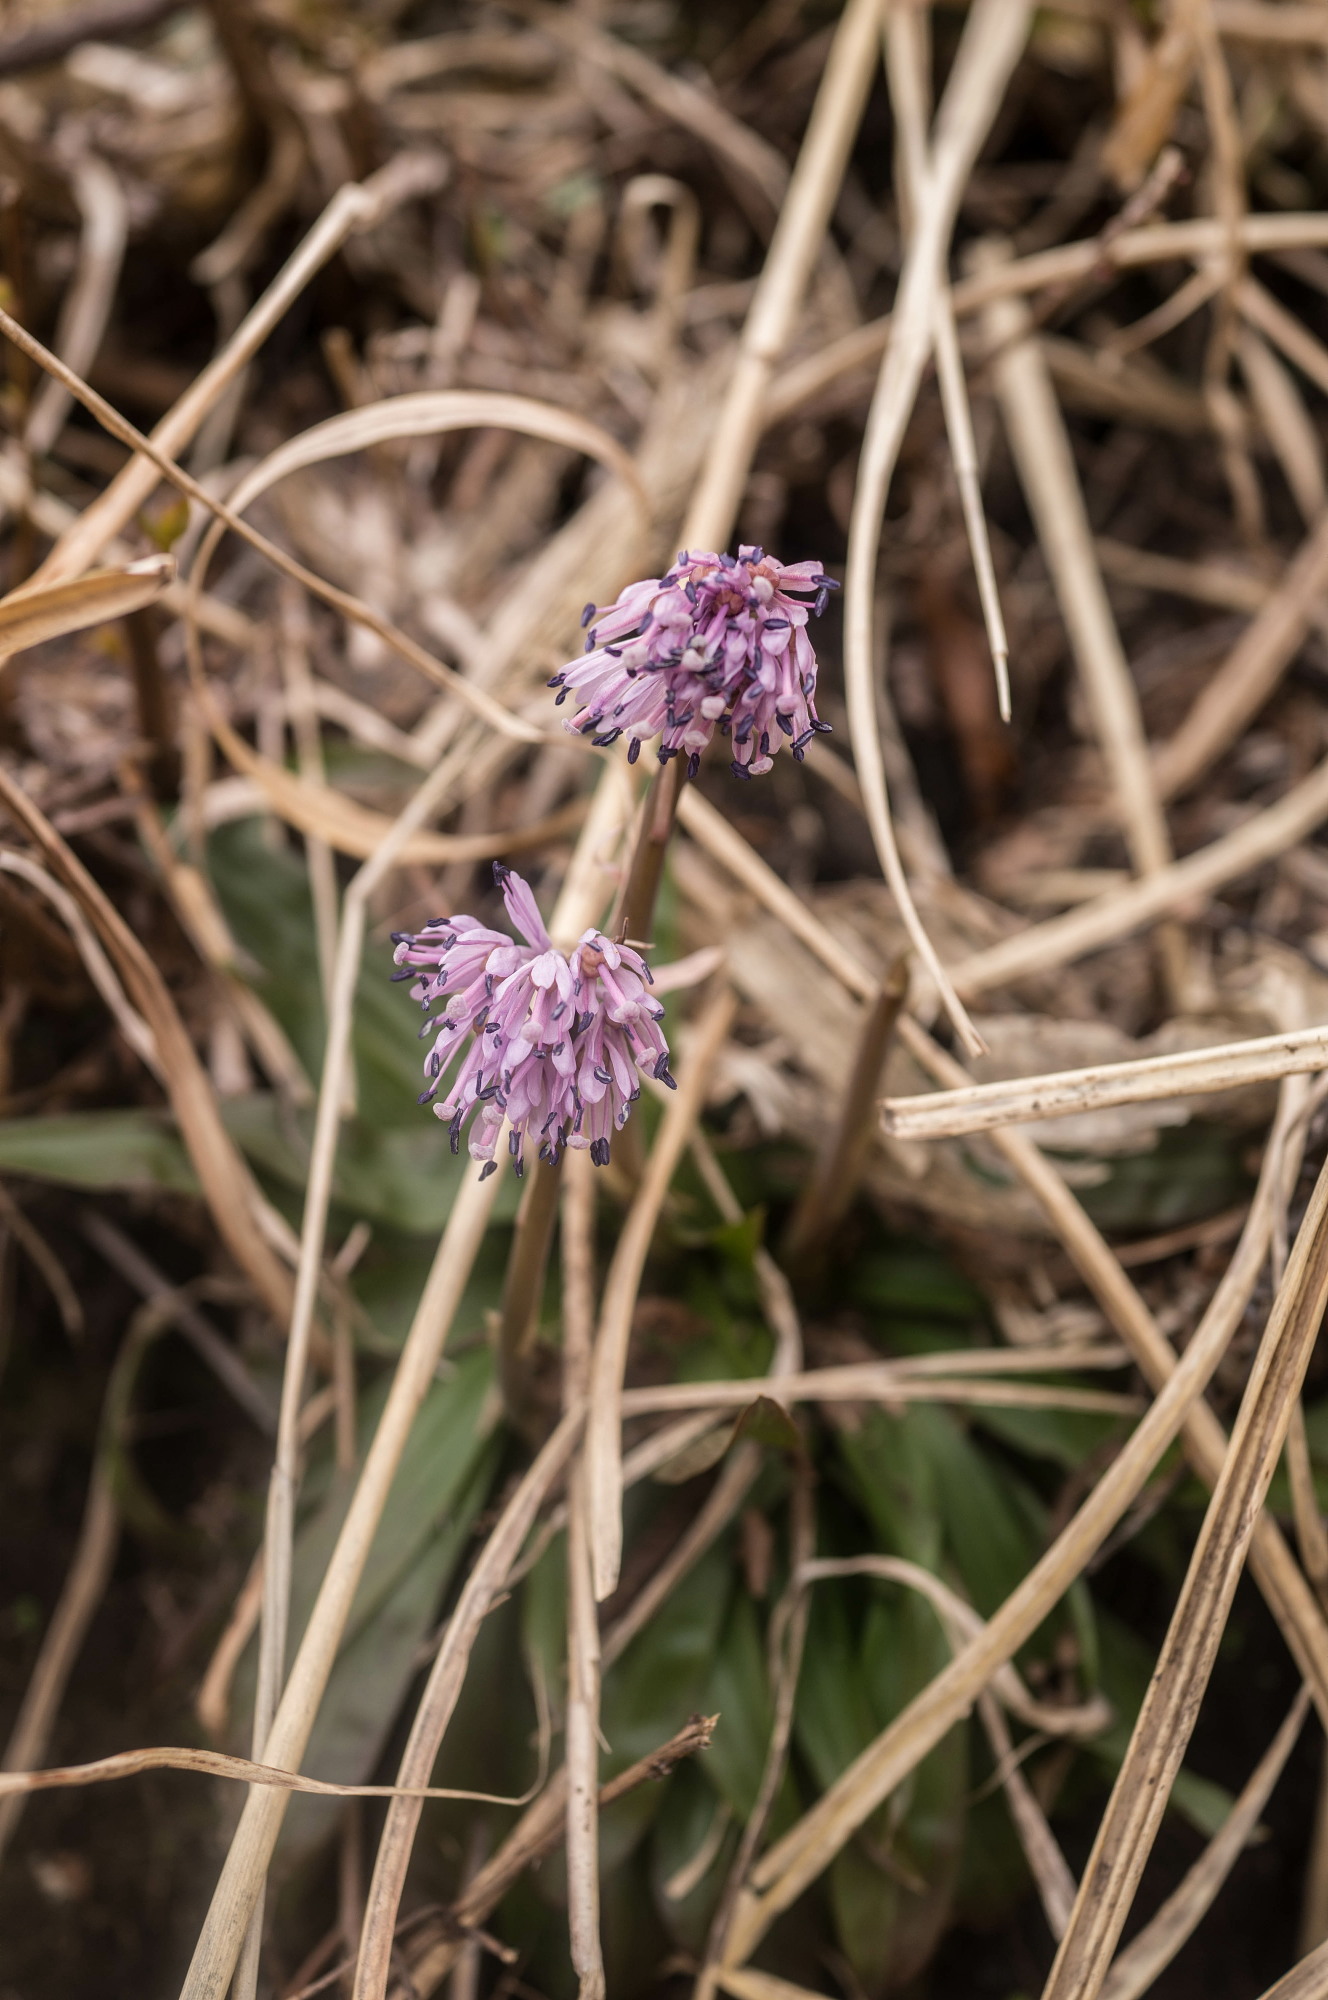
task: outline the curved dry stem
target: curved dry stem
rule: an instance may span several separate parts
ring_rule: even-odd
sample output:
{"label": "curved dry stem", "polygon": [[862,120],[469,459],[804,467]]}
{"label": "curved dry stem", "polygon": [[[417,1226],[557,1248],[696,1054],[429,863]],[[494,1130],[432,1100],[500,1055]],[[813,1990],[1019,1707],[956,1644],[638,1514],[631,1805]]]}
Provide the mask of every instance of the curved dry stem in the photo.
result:
{"label": "curved dry stem", "polygon": [[[523,742],[542,741],[544,732],[522,720],[471,681],[451,669],[361,599],[325,581],[246,522],[234,508],[218,499],[126,420],[9,315],[0,308],[0,328],[14,344],[70,390],[108,432],[149,460],[158,472],[215,518],[192,572],[198,594],[207,559],[223,528],[228,528],[266,558],[280,572],[299,583],[346,618],[375,634],[427,677],[449,689],[499,732]],[[390,430],[390,418],[372,416],[382,405],[327,421],[332,426],[360,417],[371,419],[363,428],[363,443],[379,441],[382,435],[418,435],[417,423],[403,433]],[[558,428],[551,420],[597,429],[550,406],[530,405],[545,421],[533,434],[553,436]],[[481,391],[424,393],[422,401],[457,399],[471,409],[490,401]],[[304,439],[290,441],[285,471],[313,460],[297,456]],[[454,422],[441,422],[440,428],[456,428],[485,418],[455,416]],[[42,586],[33,578],[12,596],[15,602]],[[528,399],[500,396],[492,400],[510,407],[524,405]],[[612,453],[627,462],[616,443],[601,433]],[[355,444],[334,445],[323,454],[359,448]],[[388,399],[396,404],[419,402],[419,397]]]}
{"label": "curved dry stem", "polygon": [[354,2000],[379,2000],[386,1991],[398,1907],[420,1814],[425,1785],[458,1698],[478,1628],[507,1583],[507,1577],[551,1484],[564,1468],[581,1431],[585,1411],[579,1407],[565,1415],[523,1477],[467,1579],[432,1667],[398,1771],[397,1792],[384,1826],[365,1909],[354,1987]]}
{"label": "curved dry stem", "polygon": [[54,907],[71,934],[91,980],[129,1046],[160,1081],[164,1075],[155,1040],[145,1020],[130,1003],[115,972],[76,900],[45,870],[26,856],[10,850],[0,850],[0,870],[19,876],[39,891]]}
{"label": "curved dry stem", "polygon": [[[762,1458],[760,1447],[745,1441],[730,1455],[700,1510],[671,1550],[604,1636],[602,1654],[605,1668],[617,1662],[633,1639],[646,1627],[683,1576],[687,1574],[732,1519],[761,1470]],[[753,1386],[760,1389],[764,1378],[755,1378]]]}
{"label": "curved dry stem", "polygon": [[[112,307],[128,234],[128,205],[121,182],[112,168],[95,154],[79,152],[70,167],[70,184],[82,223],[77,266],[60,311],[54,344],[65,363],[78,374],[86,374],[96,357]],[[48,379],[32,402],[24,432],[24,445],[35,457],[47,454],[58,437],[72,400],[67,389]]]}
{"label": "curved dry stem", "polygon": [[[1006,724],[1012,719],[1008,643],[983,504],[976,444],[950,288],[942,275],[936,286],[934,336],[937,373],[954,472],[960,498],[996,680],[999,712]],[[927,171],[926,116],[926,52],[920,30],[921,16],[915,9],[895,6],[887,10],[885,22],[885,57],[892,105],[901,137],[910,201],[915,201]]]}
{"label": "curved dry stem", "polygon": [[240,1269],[244,1270],[267,1308],[280,1320],[287,1316],[292,1295],[288,1274],[255,1224],[266,1210],[261,1192],[221,1118],[216,1097],[161,974],[141,942],[46,817],[6,772],[0,769],[0,800],[47,858],[95,929],[153,1039],[171,1106],[222,1241]]}
{"label": "curved dry stem", "polygon": [[[1074,1901],[1075,1881],[1042,1810],[1022,1774],[1000,1703],[1045,1735],[1078,1737],[1100,1732],[1111,1720],[1110,1706],[1099,1697],[1072,1709],[1036,1702],[1017,1674],[1007,1663],[978,1696],[976,1706],[997,1761],[997,1774],[1054,1936],[1062,1936]],[[970,1606],[925,1568],[900,1559],[868,1555],[854,1559],[806,1561],[795,1571],[791,1584],[804,1589],[821,1578],[862,1574],[898,1583],[921,1594],[934,1610],[953,1652],[977,1634],[983,1623]]]}
{"label": "curved dry stem", "polygon": [[1296,1965],[1261,1996],[1259,2000],[1321,2000],[1328,1977],[1328,1941],[1325,1941]]}
{"label": "curved dry stem", "polygon": [[592,1518],[591,1535],[595,1596],[602,1602],[617,1586],[622,1544],[621,1496],[622,1481],[621,1398],[632,1315],[645,1260],[668,1186],[702,1108],[711,1067],[733,1020],[736,1001],[727,987],[715,996],[698,1020],[676,1093],[665,1114],[650,1155],[643,1180],[622,1229],[606,1279],[592,1369],[586,1452]]}
{"label": "curved dry stem", "polygon": [[[815,1559],[802,1564],[796,1576],[805,1585],[833,1577],[864,1575],[900,1585],[924,1597],[938,1617],[954,1651],[980,1637],[985,1622],[967,1601],[930,1571],[907,1559],[871,1554],[839,1559]],[[1048,1736],[1085,1739],[1101,1733],[1113,1719],[1111,1705],[1098,1695],[1076,1706],[1039,1701],[1029,1690],[1015,1668],[1008,1661],[994,1672],[988,1686],[1007,1710],[1030,1727]]]}
{"label": "curved dry stem", "polygon": [[448,667],[360,599],[321,580],[242,521],[244,510],[281,480],[302,469],[398,439],[442,434],[479,425],[506,429],[567,446],[598,460],[621,481],[641,524],[649,521],[649,502],[634,463],[620,445],[599,426],[555,406],[515,395],[476,391],[428,391],[387,398],[310,427],[269,454],[240,483],[227,506],[208,501],[215,518],[202,541],[190,575],[191,596],[200,596],[209,562],[226,528],[241,535],[287,573],[352,621],[375,633],[429,678],[448,688],[490,726],[517,741],[538,742],[546,732],[516,715],[472,679]]}
{"label": "curved dry stem", "polygon": [[354,1785],[323,1781],[254,1760],[190,1746],[155,1746],[116,1754],[83,1764],[18,1771],[0,1770],[0,1798],[9,1803],[35,1792],[75,1788],[118,1780],[156,1769],[174,1769],[264,1787],[280,1792],[324,1797],[429,1800],[450,1800],[513,1807],[528,1805],[535,1794],[531,1791],[514,1797],[449,1788],[423,1787],[409,1792],[392,1785]]}
{"label": "curved dry stem", "polygon": [[844,677],[854,759],[878,859],[918,957],[930,973],[959,1036],[970,1053],[980,1053],[985,1046],[967,1014],[921,922],[900,860],[893,829],[876,713],[873,644],[874,599],[878,551],[890,482],[933,340],[937,292],[944,279],[945,254],[964,185],[1024,44],[1030,10],[1025,0],[975,0],[937,117],[935,139],[925,176],[917,186],[914,228],[901,279],[889,337],[865,431],[850,521],[845,585]]}
{"label": "curved dry stem", "polygon": [[978,1696],[976,1706],[997,1764],[996,1776],[1006,1795],[1007,1804],[1054,1938],[1062,1935],[1073,1904],[1076,1882],[1038,1799],[1020,1769],[1020,1752],[1015,1749],[1003,1711],[988,1689]]}
{"label": "curved dry stem", "polygon": [[55,1304],[67,1337],[74,1345],[80,1341],[86,1329],[86,1318],[81,1301],[59,1256],[9,1192],[4,1182],[0,1180],[0,1226],[24,1253],[41,1276]]}
{"label": "curved dry stem", "polygon": [[1222,1468],[1158,1662],[1081,1882],[1074,1912],[1045,1989],[1046,2000],[1094,2000],[1105,1978],[1199,1712],[1200,1704],[1328,1299],[1328,1173],[1321,1171],[1252,1369]]}
{"label": "curved dry stem", "polygon": [[[299,832],[355,859],[369,860],[392,828],[392,820],[329,786],[287,770],[255,750],[232,729],[207,683],[196,682],[210,729],[232,765],[259,787],[260,799],[245,806],[246,813],[264,804]],[[401,865],[435,866],[529,853],[565,837],[583,824],[587,809],[584,799],[575,799],[541,819],[522,826],[459,834],[422,828],[414,832],[400,854]]]}

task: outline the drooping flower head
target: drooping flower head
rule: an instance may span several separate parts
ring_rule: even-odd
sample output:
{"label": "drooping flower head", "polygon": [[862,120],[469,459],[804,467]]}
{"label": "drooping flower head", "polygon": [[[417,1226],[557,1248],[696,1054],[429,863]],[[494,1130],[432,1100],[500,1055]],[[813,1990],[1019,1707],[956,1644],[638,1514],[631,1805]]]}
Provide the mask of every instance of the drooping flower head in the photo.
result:
{"label": "drooping flower head", "polygon": [[809,616],[822,612],[835,584],[815,561],[785,566],[755,546],[742,546],[737,555],[683,552],[666,576],[630,585],[604,612],[587,605],[582,625],[589,628],[584,656],[569,663],[550,681],[560,703],[572,693],[580,705],[565,726],[603,746],[629,736],[629,761],[635,762],[642,742],[659,735],[661,764],[685,752],[692,777],[716,728],[733,741],[732,773],[745,779],[768,771],[784,737],[799,761],[813,735],[830,727],[817,719],[814,702],[818,666],[807,630]]}
{"label": "drooping flower head", "polygon": [[541,1158],[555,1165],[563,1147],[588,1148],[596,1165],[608,1163],[611,1133],[622,1128],[639,1093],[638,1070],[673,1086],[665,1040],[658,1024],[664,1008],[647,991],[652,978],[641,954],[591,928],[568,955],[553,947],[528,884],[501,863],[493,871],[522,944],[466,915],[432,920],[419,934],[395,933],[396,980],[416,979],[411,994],[427,1012],[437,1000],[446,1002],[420,1032],[435,1037],[424,1066],[428,1086],[419,1099],[449,1123],[454,1154],[468,1119],[470,1156],[485,1163],[482,1178],[496,1170],[495,1149],[505,1116],[509,1123],[509,1148],[518,1176],[524,1171],[524,1139],[530,1134]]}

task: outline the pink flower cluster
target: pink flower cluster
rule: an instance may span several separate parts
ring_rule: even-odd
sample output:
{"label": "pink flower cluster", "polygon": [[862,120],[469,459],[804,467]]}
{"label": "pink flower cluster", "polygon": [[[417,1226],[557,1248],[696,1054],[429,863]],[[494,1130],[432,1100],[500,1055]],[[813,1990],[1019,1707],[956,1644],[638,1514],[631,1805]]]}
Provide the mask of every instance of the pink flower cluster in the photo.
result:
{"label": "pink flower cluster", "polygon": [[799,761],[813,734],[829,728],[814,713],[817,662],[806,627],[810,616],[822,612],[834,585],[817,561],[785,566],[755,546],[743,546],[737,555],[683,552],[666,576],[633,584],[604,612],[587,605],[582,624],[589,627],[584,657],[568,663],[552,680],[560,703],[572,693],[580,705],[566,726],[605,747],[626,732],[633,763],[643,741],[659,735],[661,764],[685,752],[692,777],[716,728],[733,741],[733,775],[746,779],[769,771],[783,737]]}
{"label": "pink flower cluster", "polygon": [[447,1003],[420,1032],[436,1036],[424,1067],[429,1083],[419,1102],[433,1102],[459,1054],[466,1052],[434,1114],[449,1121],[452,1151],[458,1151],[462,1129],[476,1112],[467,1144],[472,1157],[485,1162],[482,1178],[496,1170],[495,1151],[504,1118],[509,1122],[509,1150],[520,1177],[525,1136],[535,1136],[540,1157],[555,1165],[563,1147],[588,1148],[596,1165],[608,1163],[611,1133],[622,1128],[639,1093],[638,1070],[673,1086],[666,1042],[658,1024],[664,1008],[649,995],[650,973],[640,953],[591,929],[568,955],[553,947],[528,884],[501,864],[493,864],[509,916],[525,944],[464,915],[433,920],[418,934],[395,934],[396,979],[416,978],[411,994],[426,1011],[439,999]]}

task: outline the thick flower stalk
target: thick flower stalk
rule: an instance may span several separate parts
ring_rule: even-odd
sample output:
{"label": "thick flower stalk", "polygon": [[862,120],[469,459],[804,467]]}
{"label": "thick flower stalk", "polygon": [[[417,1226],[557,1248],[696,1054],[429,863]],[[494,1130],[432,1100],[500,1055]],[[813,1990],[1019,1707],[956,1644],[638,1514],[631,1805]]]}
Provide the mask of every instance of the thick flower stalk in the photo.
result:
{"label": "thick flower stalk", "polygon": [[787,739],[797,760],[815,733],[829,728],[815,713],[817,662],[806,627],[810,616],[821,613],[835,584],[815,561],[785,566],[755,546],[743,546],[737,555],[683,552],[666,576],[630,585],[606,611],[586,606],[587,650],[552,679],[560,703],[572,694],[580,705],[565,726],[604,747],[627,734],[629,762],[636,762],[642,742],[658,736],[661,765],[684,753],[692,777],[716,729],[732,740],[732,773],[744,779],[768,772],[781,742]]}
{"label": "thick flower stalk", "polygon": [[493,873],[522,944],[466,915],[432,920],[419,934],[395,933],[396,980],[415,978],[412,995],[427,1012],[437,1000],[446,1002],[420,1032],[435,1037],[424,1067],[428,1086],[419,1099],[449,1123],[453,1153],[469,1120],[468,1152],[491,1174],[504,1117],[509,1123],[509,1148],[518,1176],[523,1173],[525,1137],[537,1140],[539,1157],[555,1165],[563,1147],[588,1148],[596,1165],[608,1163],[611,1133],[622,1128],[639,1093],[638,1071],[673,1085],[666,1042],[658,1024],[664,1008],[648,994],[652,976],[639,952],[588,929],[568,955],[553,947],[528,884],[497,862]]}

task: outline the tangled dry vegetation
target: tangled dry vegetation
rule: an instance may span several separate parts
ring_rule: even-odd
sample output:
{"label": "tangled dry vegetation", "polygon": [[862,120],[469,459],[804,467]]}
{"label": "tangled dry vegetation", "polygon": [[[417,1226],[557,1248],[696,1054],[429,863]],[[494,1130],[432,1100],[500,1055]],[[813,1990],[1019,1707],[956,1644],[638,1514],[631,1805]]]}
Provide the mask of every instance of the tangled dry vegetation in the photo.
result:
{"label": "tangled dry vegetation", "polygon": [[[0,1992],[212,1996],[735,1995],[1315,1996],[1328,1991],[1328,1801],[1311,1713],[1328,1723],[1328,1399],[1316,1338],[1328,1288],[1323,1072],[1328,1069],[1328,471],[1328,7],[1305,0],[971,2],[320,0],[20,0],[0,28],[0,255],[4,344],[0,636],[0,1424],[4,1757],[0,1788]],[[496,917],[490,863],[517,860],[562,940],[643,909],[679,1087],[649,1089],[608,1164],[481,1178],[417,1102],[419,1054],[388,938],[449,910]],[[845,589],[820,626],[822,739],[744,787],[712,756],[687,786],[564,732],[545,682],[580,645],[580,611],[698,547],[824,561]]]}

